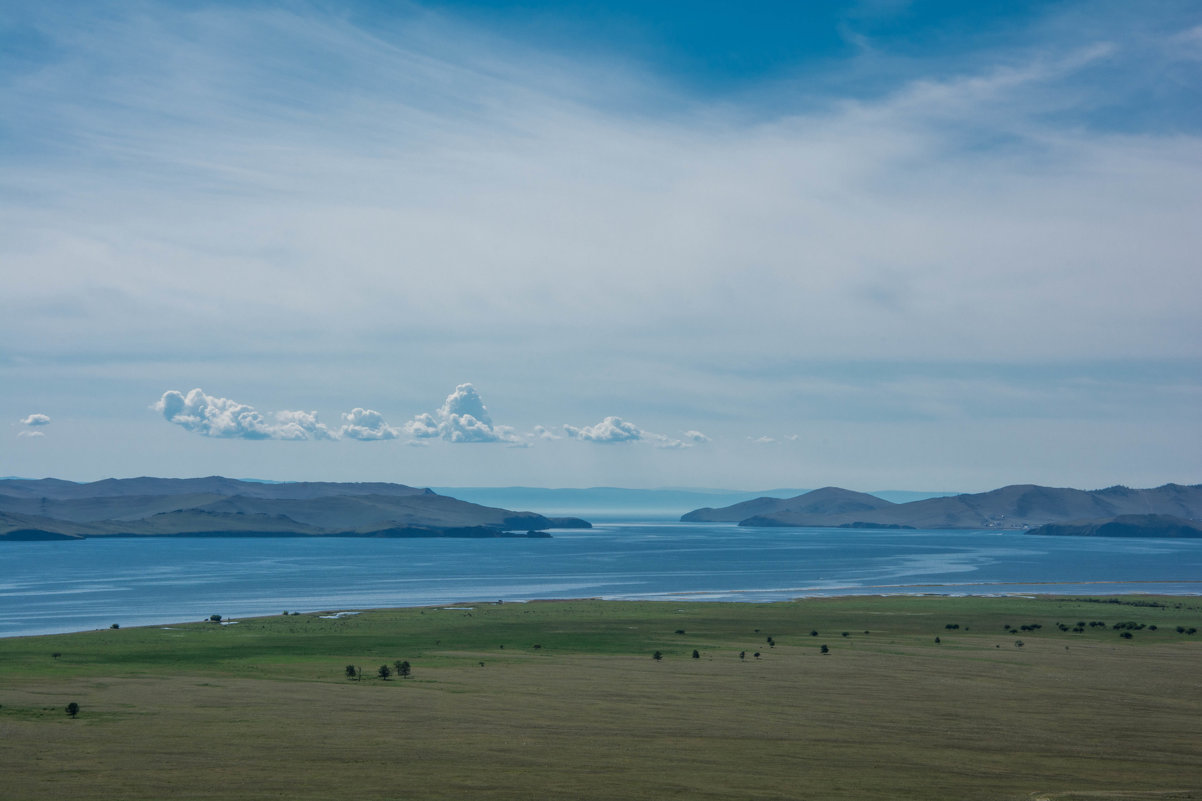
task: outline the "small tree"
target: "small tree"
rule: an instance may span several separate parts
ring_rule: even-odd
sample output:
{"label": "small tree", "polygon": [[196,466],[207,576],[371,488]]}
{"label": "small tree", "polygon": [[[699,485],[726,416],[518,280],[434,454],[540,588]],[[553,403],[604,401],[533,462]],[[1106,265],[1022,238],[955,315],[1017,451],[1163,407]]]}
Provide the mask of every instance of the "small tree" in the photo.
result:
{"label": "small tree", "polygon": [[219,623],[222,621],[222,616],[219,614],[210,615],[209,620],[210,622]]}
{"label": "small tree", "polygon": [[356,666],[352,664],[345,665],[345,674],[348,679],[355,679],[357,676],[357,670]]}
{"label": "small tree", "polygon": [[829,653],[829,649],[827,645],[823,644],[820,648],[820,653],[823,654],[827,654]]}
{"label": "small tree", "polygon": [[72,718],[76,718],[80,710],[79,704],[75,702],[70,702],[66,707],[66,713]]}
{"label": "small tree", "polygon": [[653,659],[657,662],[662,660],[663,656],[662,651],[656,650],[653,654]]}
{"label": "small tree", "polygon": [[697,659],[701,658],[698,650],[694,649],[692,652],[692,658]]}
{"label": "small tree", "polygon": [[115,623],[111,624],[110,629],[116,630],[120,628],[120,626],[118,623]]}
{"label": "small tree", "polygon": [[388,680],[392,673],[391,668],[386,664],[381,664],[377,672],[380,679],[384,680]]}
{"label": "small tree", "polygon": [[398,675],[405,679],[407,679],[411,674],[411,667],[409,661],[402,661],[397,671]]}

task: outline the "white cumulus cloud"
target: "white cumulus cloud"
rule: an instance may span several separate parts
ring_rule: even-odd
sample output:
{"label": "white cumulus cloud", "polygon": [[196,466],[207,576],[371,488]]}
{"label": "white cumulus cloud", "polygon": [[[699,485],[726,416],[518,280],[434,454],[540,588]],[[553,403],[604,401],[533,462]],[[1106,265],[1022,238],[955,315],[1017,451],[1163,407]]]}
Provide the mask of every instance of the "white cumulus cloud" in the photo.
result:
{"label": "white cumulus cloud", "polygon": [[638,441],[645,438],[646,433],[636,425],[615,416],[608,416],[595,425],[579,427],[564,424],[563,428],[569,437],[583,441],[602,443],[612,443]]}
{"label": "white cumulus cloud", "polygon": [[338,432],[340,436],[358,440],[368,441],[394,439],[400,436],[400,430],[387,424],[383,416],[377,411],[357,407],[350,412],[342,414],[343,423]]}
{"label": "white cumulus cloud", "polygon": [[695,430],[690,430],[685,432],[683,436],[686,441],[695,444],[702,444],[710,442],[711,438],[699,431]]}
{"label": "white cumulus cloud", "polygon": [[279,411],[267,417],[253,407],[230,399],[207,395],[201,388],[195,388],[186,394],[173,390],[165,392],[152,408],[162,414],[165,419],[186,429],[205,436],[223,438],[292,440],[331,439],[337,438],[325,425],[319,422],[315,412],[295,411]]}
{"label": "white cumulus cloud", "polygon": [[51,418],[45,414],[37,413],[33,413],[22,419],[21,419],[20,423],[25,426],[43,426],[48,424],[51,422]]}
{"label": "white cumulus cloud", "polygon": [[480,395],[471,383],[465,383],[457,386],[440,408],[433,413],[420,413],[403,426],[403,430],[412,436],[422,439],[441,438],[452,443],[483,442],[498,442],[513,443],[520,442],[520,438],[514,433],[512,427],[494,424]]}

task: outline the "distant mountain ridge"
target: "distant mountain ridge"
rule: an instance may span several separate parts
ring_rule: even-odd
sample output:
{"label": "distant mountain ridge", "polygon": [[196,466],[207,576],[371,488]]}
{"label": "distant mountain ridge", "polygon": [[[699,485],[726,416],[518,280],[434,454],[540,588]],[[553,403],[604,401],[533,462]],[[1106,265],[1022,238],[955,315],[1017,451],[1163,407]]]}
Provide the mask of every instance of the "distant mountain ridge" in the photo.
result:
{"label": "distant mountain ridge", "polygon": [[743,526],[869,527],[873,525],[927,529],[974,529],[989,528],[1026,529],[1050,523],[1107,519],[1123,515],[1169,515],[1189,520],[1202,519],[1202,485],[1167,484],[1153,489],[1132,489],[1121,485],[1093,491],[1032,485],[1013,485],[982,493],[933,498],[903,503],[892,503],[868,494],[830,487],[787,499],[764,498],[719,509],[697,509],[680,518],[688,522],[737,522]]}
{"label": "distant mountain ridge", "polygon": [[510,510],[469,503],[422,488],[386,483],[299,482],[278,484],[242,481],[215,476],[190,479],[137,478],[104,480],[83,485],[56,479],[0,480],[0,539],[55,539],[109,536],[497,536],[510,531],[542,532],[552,528],[585,528],[590,524],[576,518],[554,518],[531,512]]}

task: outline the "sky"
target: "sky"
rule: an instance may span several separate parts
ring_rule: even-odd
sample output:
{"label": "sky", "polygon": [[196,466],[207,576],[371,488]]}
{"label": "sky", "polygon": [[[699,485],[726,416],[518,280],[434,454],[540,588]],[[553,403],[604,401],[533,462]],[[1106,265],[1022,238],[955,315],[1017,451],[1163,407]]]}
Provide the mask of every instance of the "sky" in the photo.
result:
{"label": "sky", "polygon": [[420,486],[843,487],[974,492],[1017,482],[1088,488],[1202,483],[1202,7],[1196,2],[906,2],[550,2],[23,2],[0,2],[0,475],[90,480],[141,475],[398,482]]}

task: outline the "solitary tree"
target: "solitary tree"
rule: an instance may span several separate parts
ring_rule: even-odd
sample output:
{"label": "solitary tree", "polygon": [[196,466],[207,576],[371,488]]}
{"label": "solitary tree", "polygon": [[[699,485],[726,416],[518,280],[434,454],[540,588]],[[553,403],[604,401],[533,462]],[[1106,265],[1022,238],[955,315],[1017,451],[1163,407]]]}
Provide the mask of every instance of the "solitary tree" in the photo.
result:
{"label": "solitary tree", "polygon": [[387,680],[391,676],[392,672],[390,668],[387,664],[382,664],[378,669],[378,676],[383,680]]}
{"label": "solitary tree", "polygon": [[75,702],[70,702],[66,707],[66,713],[70,715],[73,719],[77,716],[80,710],[79,704]]}
{"label": "solitary tree", "polygon": [[219,614],[214,614],[209,617],[210,622],[220,623],[223,617]]}
{"label": "solitary tree", "polygon": [[658,661],[662,660],[663,656],[662,651],[656,650],[653,654],[653,659],[658,662]]}
{"label": "solitary tree", "polygon": [[347,678],[351,679],[355,679],[357,676],[357,670],[356,666],[352,664],[348,664],[345,668],[345,674]]}
{"label": "solitary tree", "polygon": [[692,652],[692,658],[697,659],[701,658],[698,650],[694,649]]}
{"label": "solitary tree", "polygon": [[827,645],[823,644],[820,648],[820,652],[823,654],[827,654],[829,653],[829,649]]}

